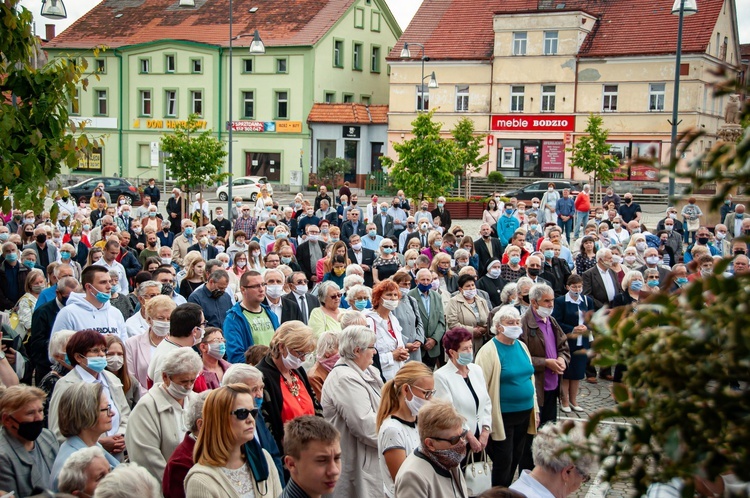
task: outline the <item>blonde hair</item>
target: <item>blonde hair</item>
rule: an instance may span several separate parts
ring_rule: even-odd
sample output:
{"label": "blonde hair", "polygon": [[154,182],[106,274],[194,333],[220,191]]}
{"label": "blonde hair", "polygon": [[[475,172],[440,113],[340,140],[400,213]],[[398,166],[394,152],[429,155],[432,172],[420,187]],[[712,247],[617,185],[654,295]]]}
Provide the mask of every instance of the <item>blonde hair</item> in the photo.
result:
{"label": "blonde hair", "polygon": [[[205,262],[201,255],[201,253],[197,251],[191,251],[185,256],[184,261],[184,267],[186,270],[186,274],[185,279],[190,279],[195,277],[194,269],[197,264],[201,262]],[[204,281],[205,279],[205,273],[204,275]]]}
{"label": "blonde hair", "polygon": [[199,464],[214,467],[222,467],[226,465],[233,447],[236,441],[236,437],[232,429],[230,417],[235,400],[239,394],[249,394],[252,398],[252,392],[246,384],[231,384],[214,390],[208,395],[203,406],[202,415],[203,424],[197,439],[194,451],[194,461]]}
{"label": "blonde hair", "polygon": [[411,258],[415,259],[419,256],[419,252],[417,250],[413,249],[408,249],[404,254],[404,260],[407,261]]}
{"label": "blonde hair", "polygon": [[146,312],[147,317],[151,318],[156,313],[161,310],[167,310],[171,313],[177,306],[173,299],[169,296],[163,295],[159,295],[152,298],[147,302],[145,306]]}
{"label": "blonde hair", "polygon": [[437,433],[457,428],[462,426],[465,420],[447,400],[435,399],[420,409],[417,425],[420,440],[423,444],[425,439],[435,437]]}
{"label": "blonde hair", "polygon": [[11,414],[21,409],[26,405],[37,400],[42,401],[47,397],[45,392],[38,388],[25,385],[17,385],[7,388],[0,398],[0,416],[7,414]]}
{"label": "blonde hair", "polygon": [[432,371],[424,364],[420,362],[409,362],[404,365],[396,374],[393,378],[385,383],[381,392],[381,401],[376,418],[376,429],[379,430],[383,422],[400,408],[401,404],[402,389],[405,384],[411,386],[420,379],[433,376]]}
{"label": "blonde hair", "polygon": [[438,265],[442,262],[448,262],[449,266],[448,271],[445,276],[448,277],[452,277],[454,274],[450,267],[450,263],[451,257],[446,253],[441,252],[434,255],[430,266],[430,270],[440,274],[438,271]]}
{"label": "blonde hair", "polygon": [[293,320],[283,323],[275,332],[269,344],[271,357],[276,358],[280,357],[280,344],[283,343],[287,349],[293,349],[299,351],[315,350],[315,341],[312,329],[300,321]]}

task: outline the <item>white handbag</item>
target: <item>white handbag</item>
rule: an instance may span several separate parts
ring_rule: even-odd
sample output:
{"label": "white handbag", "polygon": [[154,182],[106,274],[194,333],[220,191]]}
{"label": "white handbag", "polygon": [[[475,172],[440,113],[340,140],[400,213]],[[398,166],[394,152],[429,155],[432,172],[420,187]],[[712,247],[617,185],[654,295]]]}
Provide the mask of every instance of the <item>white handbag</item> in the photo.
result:
{"label": "white handbag", "polygon": [[491,477],[492,469],[492,462],[488,457],[485,450],[482,451],[482,461],[474,461],[474,452],[469,448],[470,454],[464,474],[469,496],[477,496],[488,490],[492,487]]}

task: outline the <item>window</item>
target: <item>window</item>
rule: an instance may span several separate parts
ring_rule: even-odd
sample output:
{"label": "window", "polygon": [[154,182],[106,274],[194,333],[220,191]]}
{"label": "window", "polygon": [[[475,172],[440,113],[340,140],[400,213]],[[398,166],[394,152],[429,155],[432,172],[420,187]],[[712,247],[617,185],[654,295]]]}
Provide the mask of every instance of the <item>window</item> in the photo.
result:
{"label": "window", "polygon": [[513,55],[526,55],[527,41],[527,32],[513,32]]}
{"label": "window", "polygon": [[254,118],[254,91],[243,91],[243,117],[250,119]]}
{"label": "window", "polygon": [[203,115],[203,106],[202,91],[191,91],[191,113],[201,116]]}
{"label": "window", "polygon": [[558,31],[544,31],[544,55],[553,55],[557,54],[558,48]]}
{"label": "window", "polygon": [[174,73],[175,71],[175,55],[166,55],[165,58],[165,72],[170,73]]}
{"label": "window", "polygon": [[140,114],[143,116],[152,116],[152,95],[150,90],[141,90],[140,93]]}
{"label": "window", "polygon": [[511,86],[511,112],[524,112],[524,96],[525,86]]}
{"label": "window", "polygon": [[278,58],[280,59],[276,59],[276,72],[279,73],[287,73],[287,59],[285,58]]}
{"label": "window", "polygon": [[174,90],[165,90],[165,106],[166,104],[165,115],[168,117],[175,117],[177,114],[177,92]]}
{"label": "window", "polygon": [[367,95],[362,95],[360,98],[361,103],[367,106],[369,106],[371,102],[371,97]]}
{"label": "window", "polygon": [[556,89],[555,85],[542,85],[542,91],[541,112],[555,112],[555,95]]}
{"label": "window", "polygon": [[105,59],[96,59],[95,62],[96,72],[100,74],[106,73],[106,63]]}
{"label": "window", "polygon": [[107,105],[107,90],[95,90],[96,100],[96,115],[106,116],[108,112]]}
{"label": "window", "polygon": [[328,103],[335,103],[335,92],[325,92],[325,102]]}
{"label": "window", "polygon": [[467,112],[469,108],[469,85],[456,85],[456,112]]}
{"label": "window", "polygon": [[429,87],[425,84],[416,86],[416,111],[425,111],[429,109]]}
{"label": "window", "polygon": [[362,70],[362,53],[363,45],[360,43],[354,43],[353,48],[353,69],[360,71]]}
{"label": "window", "polygon": [[373,10],[371,13],[371,28],[370,26],[371,31],[376,32],[380,32],[381,28],[381,16],[380,12]]}
{"label": "window", "polygon": [[139,60],[140,64],[140,73],[147,74],[150,72],[150,59],[141,59]]}
{"label": "window", "polygon": [[192,73],[196,73],[199,74],[203,72],[202,69],[202,59],[191,59],[191,67]]}
{"label": "window", "polygon": [[343,40],[334,40],[333,45],[333,66],[339,68],[343,68]]}
{"label": "window", "polygon": [[281,119],[288,119],[289,115],[288,110],[288,91],[275,91],[276,101],[276,118]]}
{"label": "window", "polygon": [[617,101],[618,85],[604,85],[603,90],[603,112],[612,112],[617,110]]}
{"label": "window", "polygon": [[243,59],[243,72],[246,73],[252,73],[253,71],[253,64],[254,60],[252,59]]}
{"label": "window", "polygon": [[353,94],[345,93],[343,95],[343,102],[346,103],[353,103],[354,99],[354,95]]}
{"label": "window", "polygon": [[364,29],[364,9],[360,7],[356,7],[354,11],[354,27],[358,29]]}
{"label": "window", "polygon": [[68,110],[70,115],[80,115],[80,89],[76,88],[74,93],[71,97]]}
{"label": "window", "polygon": [[380,46],[371,46],[371,64],[370,71],[374,73],[380,73]]}
{"label": "window", "polygon": [[664,111],[665,97],[665,83],[661,83],[657,84],[649,84],[649,111]]}

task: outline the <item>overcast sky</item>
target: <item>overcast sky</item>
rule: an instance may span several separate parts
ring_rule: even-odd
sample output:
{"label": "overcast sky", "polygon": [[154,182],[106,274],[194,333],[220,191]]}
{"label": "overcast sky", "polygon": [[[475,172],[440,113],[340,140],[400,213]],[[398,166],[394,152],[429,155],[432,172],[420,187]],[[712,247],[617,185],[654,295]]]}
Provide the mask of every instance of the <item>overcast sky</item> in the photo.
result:
{"label": "overcast sky", "polygon": [[[57,26],[57,34],[62,31],[94,6],[103,0],[64,0],[68,15],[67,20],[53,21],[39,16],[42,0],[22,0],[21,4],[33,12],[37,23],[37,33],[44,34],[44,24],[52,23]],[[386,0],[386,1],[401,27],[405,29],[423,0]],[[736,0],[737,8],[737,15],[739,22],[739,31],[740,43],[750,43],[750,0]],[[699,9],[701,0],[697,1]]]}

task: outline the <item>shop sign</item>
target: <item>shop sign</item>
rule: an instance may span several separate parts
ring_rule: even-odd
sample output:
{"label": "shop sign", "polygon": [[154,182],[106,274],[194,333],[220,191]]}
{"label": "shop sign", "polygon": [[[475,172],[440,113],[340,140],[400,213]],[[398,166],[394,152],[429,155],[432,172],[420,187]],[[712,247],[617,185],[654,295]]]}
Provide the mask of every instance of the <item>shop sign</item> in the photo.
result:
{"label": "shop sign", "polygon": [[343,138],[361,138],[361,126],[342,126],[342,134]]}
{"label": "shop sign", "polygon": [[541,172],[564,172],[564,161],[565,145],[563,141],[552,141],[546,140],[542,142],[542,153]]}
{"label": "shop sign", "polygon": [[247,120],[243,120],[241,121],[233,121],[230,123],[228,123],[227,129],[231,128],[232,131],[255,132],[264,132],[264,122]]}
{"label": "shop sign", "polygon": [[487,135],[487,145],[489,146],[493,146],[494,144],[494,136],[492,135]]}
{"label": "shop sign", "polygon": [[[147,119],[149,120],[144,120],[146,129],[161,129],[165,128],[170,129],[175,129],[179,125],[187,125],[187,120],[169,120]],[[207,129],[207,121],[203,120],[195,121],[199,129]],[[141,128],[141,119],[137,119],[133,121],[133,128]]]}
{"label": "shop sign", "polygon": [[276,128],[276,132],[281,133],[302,133],[302,122],[298,121],[275,121]]}
{"label": "shop sign", "polygon": [[571,132],[575,130],[575,115],[564,115],[546,114],[538,115],[510,114],[508,115],[493,115],[491,121],[491,130],[496,131],[513,131],[517,132],[530,131],[553,132]]}

